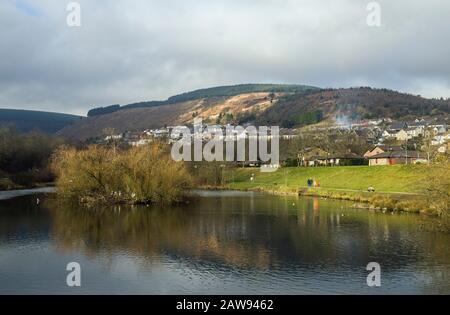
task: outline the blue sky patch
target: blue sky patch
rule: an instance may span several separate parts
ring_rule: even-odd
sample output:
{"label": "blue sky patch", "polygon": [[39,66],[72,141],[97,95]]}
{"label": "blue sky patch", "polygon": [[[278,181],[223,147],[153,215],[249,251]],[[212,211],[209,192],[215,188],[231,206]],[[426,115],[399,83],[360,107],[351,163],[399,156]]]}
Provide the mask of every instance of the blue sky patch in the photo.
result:
{"label": "blue sky patch", "polygon": [[24,0],[15,0],[14,3],[15,7],[20,11],[28,16],[39,17],[43,15],[41,10],[40,9]]}

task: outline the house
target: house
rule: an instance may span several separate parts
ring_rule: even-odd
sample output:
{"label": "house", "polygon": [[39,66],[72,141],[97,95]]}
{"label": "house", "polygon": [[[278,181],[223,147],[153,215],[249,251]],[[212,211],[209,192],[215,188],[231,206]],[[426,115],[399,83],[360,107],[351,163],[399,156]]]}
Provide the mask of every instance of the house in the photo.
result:
{"label": "house", "polygon": [[406,129],[408,126],[406,122],[403,122],[399,121],[397,122],[393,122],[389,127],[390,130],[393,130],[398,131],[404,129]]}
{"label": "house", "polygon": [[394,130],[390,129],[392,130],[384,130],[382,134],[382,137],[386,139],[395,139],[399,141],[405,141],[413,138],[410,131],[408,134],[407,130],[403,129],[398,130]]}
{"label": "house", "polygon": [[366,163],[364,158],[354,153],[350,152],[343,154],[332,155],[325,152],[327,154],[317,155],[308,155],[307,157],[303,156],[301,165],[304,166],[314,167],[317,166],[341,166],[348,165],[346,166],[355,165],[362,165]]}
{"label": "house", "polygon": [[431,122],[430,122],[428,126],[436,133],[438,134],[445,133],[447,130],[447,122],[443,120],[436,120]]}
{"label": "house", "polygon": [[393,151],[403,151],[403,148],[399,146],[392,146],[378,145],[373,148],[365,153],[363,157],[367,159],[373,156],[383,153]]}
{"label": "house", "polygon": [[423,135],[427,126],[427,125],[424,119],[415,119],[417,120],[407,123],[408,130],[409,129],[415,129],[416,136]]}
{"label": "house", "polygon": [[156,138],[164,138],[169,136],[169,134],[170,134],[168,129],[155,129],[157,130],[152,130],[152,136]]}
{"label": "house", "polygon": [[385,165],[408,164],[427,163],[427,159],[424,153],[416,151],[408,151],[405,150],[401,151],[391,151],[378,154],[370,157],[369,160],[369,165],[372,166]]}
{"label": "house", "polygon": [[152,142],[152,139],[138,139],[140,140],[130,141],[129,143],[131,146],[136,147],[143,146],[148,144]]}
{"label": "house", "polygon": [[420,126],[416,126],[418,127],[408,127],[406,130],[406,132],[408,136],[410,139],[422,136],[424,135],[424,131],[425,129]]}
{"label": "house", "polygon": [[447,140],[445,135],[437,135],[432,139],[431,144],[434,145],[440,145],[444,144]]}
{"label": "house", "polygon": [[372,149],[367,151],[363,156],[363,157],[368,159],[369,158],[376,155],[386,152],[386,148],[383,146],[376,146]]}
{"label": "house", "polygon": [[319,162],[319,165],[332,166],[343,166],[362,165],[366,164],[366,162],[364,158],[354,153],[350,152],[347,152],[349,153],[333,155],[325,157],[320,157],[316,160]]}
{"label": "house", "polygon": [[439,147],[437,151],[442,154],[444,154],[448,152],[450,152],[450,142],[448,142],[444,144]]}
{"label": "house", "polygon": [[327,156],[328,154],[329,153],[319,148],[315,148],[311,147],[310,148],[306,148],[304,151],[299,153],[298,156],[299,164],[306,167],[309,166],[315,166],[315,162],[318,157],[323,156]]}
{"label": "house", "polygon": [[390,125],[388,129],[383,132],[382,136],[387,139],[395,139],[399,141],[405,141],[417,137],[424,135],[426,125],[424,121],[417,120],[409,123],[403,122],[395,122]]}
{"label": "house", "polygon": [[382,134],[382,137],[386,139],[391,139],[395,138],[395,136],[397,132],[398,131],[392,130],[384,130]]}
{"label": "house", "polygon": [[448,145],[443,145],[439,147],[437,151],[439,153],[443,154],[447,152],[448,150]]}
{"label": "house", "polygon": [[404,129],[401,129],[394,135],[396,140],[400,141],[404,141],[408,140],[412,138]]}
{"label": "house", "polygon": [[123,138],[123,135],[122,134],[118,134],[116,135],[112,135],[106,136],[104,140],[106,141],[115,140],[119,140]]}

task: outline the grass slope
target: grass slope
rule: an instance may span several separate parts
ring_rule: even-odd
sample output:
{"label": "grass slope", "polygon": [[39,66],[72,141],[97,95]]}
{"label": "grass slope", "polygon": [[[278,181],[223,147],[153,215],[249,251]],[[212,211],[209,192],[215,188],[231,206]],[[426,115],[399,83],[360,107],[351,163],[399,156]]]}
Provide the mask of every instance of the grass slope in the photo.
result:
{"label": "grass slope", "polygon": [[[320,182],[321,189],[326,190],[359,191],[367,191],[368,187],[373,186],[377,192],[392,193],[392,194],[403,193],[421,193],[426,182],[427,178],[427,170],[428,166],[414,165],[398,165],[396,166],[378,166],[374,167],[366,166],[333,167],[299,168],[281,168],[277,172],[269,173],[262,173],[257,169],[238,169],[232,174],[227,174],[227,180],[230,188],[239,189],[257,189],[274,190],[282,192],[293,192],[299,189],[307,186],[307,181],[310,177]],[[254,180],[250,181],[251,174],[255,175]],[[234,174],[234,182],[231,181]]]}

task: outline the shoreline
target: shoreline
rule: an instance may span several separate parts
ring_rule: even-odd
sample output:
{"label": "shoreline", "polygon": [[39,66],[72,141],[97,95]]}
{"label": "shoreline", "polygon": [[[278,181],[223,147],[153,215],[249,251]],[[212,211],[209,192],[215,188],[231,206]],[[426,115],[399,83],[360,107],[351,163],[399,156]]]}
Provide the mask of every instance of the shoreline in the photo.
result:
{"label": "shoreline", "polygon": [[[269,189],[258,186],[244,188],[236,187],[231,184],[221,186],[207,185],[201,185],[192,189],[194,190],[198,189],[208,191],[240,191],[255,192],[279,196],[296,196],[315,197],[333,200],[342,200],[355,202],[354,207],[360,209],[396,212],[403,212],[439,216],[431,209],[426,207],[426,201],[416,198],[424,195],[414,193],[376,192],[372,193],[353,190],[337,189],[298,187],[298,190],[291,189],[273,188]],[[4,190],[0,191],[0,200],[5,200],[25,195],[36,193],[50,193],[55,192],[55,186],[50,183],[45,183],[28,188]]]}
{"label": "shoreline", "polygon": [[[430,180],[429,173],[430,167],[420,165],[394,165],[392,166],[353,166],[331,167],[286,167],[271,173],[259,173],[249,168],[239,168],[228,171],[224,176],[222,185],[233,189],[259,191],[279,195],[294,195],[318,197],[339,200],[353,201],[358,208],[376,209],[384,211],[418,213],[429,215],[444,216],[448,214],[440,208],[440,204],[433,202],[426,193],[427,189],[427,184]],[[311,179],[320,183],[318,187],[309,187],[305,184]],[[369,191],[373,186],[375,191]]]}
{"label": "shoreline", "polygon": [[[412,213],[430,216],[439,216],[431,210],[433,209],[426,209],[424,201],[420,202],[416,199],[412,198],[405,199],[406,196],[421,196],[417,194],[403,194],[403,200],[398,198],[392,198],[397,194],[382,193],[385,195],[380,195],[380,193],[368,193],[342,190],[339,194],[323,188],[311,188],[299,187],[298,191],[277,189],[269,189],[260,187],[244,188],[235,187],[227,185],[222,186],[200,185],[190,190],[219,191],[230,191],[253,192],[278,196],[315,197],[325,199],[334,200],[351,201],[356,202],[351,206],[357,209],[363,209],[387,212],[399,212]],[[49,185],[45,185],[39,187],[10,190],[4,190],[0,191],[0,201],[38,193],[56,193],[56,187]]]}
{"label": "shoreline", "polygon": [[47,186],[49,187],[39,187],[22,189],[14,190],[4,190],[0,191],[0,201],[8,200],[19,197],[37,194],[41,194],[54,193],[56,188],[51,186]]}
{"label": "shoreline", "polygon": [[332,192],[332,189],[314,188],[309,188],[299,187],[299,191],[261,188],[263,187],[243,188],[228,186],[201,186],[197,188],[214,191],[217,190],[225,190],[248,191],[280,196],[296,196],[315,197],[333,200],[351,201],[355,202],[354,207],[358,209],[365,209],[369,210],[412,213],[421,214],[431,216],[439,216],[433,210],[425,207],[426,203],[416,198],[407,198],[407,196],[412,196],[419,197],[424,195],[409,193],[391,193],[385,192],[371,193],[367,192],[346,190],[342,189],[340,193]]}
{"label": "shoreline", "polygon": [[53,182],[47,182],[43,183],[37,183],[33,185],[24,186],[22,185],[18,185],[16,184],[10,188],[5,189],[5,188],[0,189],[0,192],[17,191],[35,189],[40,188],[55,187],[55,183]]}

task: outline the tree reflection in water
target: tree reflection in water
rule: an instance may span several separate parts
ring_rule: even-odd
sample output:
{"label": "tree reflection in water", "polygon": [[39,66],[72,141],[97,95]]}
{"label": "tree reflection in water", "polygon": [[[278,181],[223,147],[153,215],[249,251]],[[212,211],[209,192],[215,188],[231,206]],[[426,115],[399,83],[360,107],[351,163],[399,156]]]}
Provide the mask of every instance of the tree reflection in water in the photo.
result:
{"label": "tree reflection in water", "polygon": [[[188,205],[167,208],[138,206],[120,206],[89,208],[61,202],[53,196],[41,197],[41,204],[36,206],[36,197],[31,196],[0,202],[0,249],[21,247],[25,244],[48,245],[53,255],[64,257],[82,255],[89,257],[93,264],[111,265],[121,257],[125,257],[150,270],[168,270],[172,272],[180,268],[193,271],[219,273],[225,278],[234,275],[243,282],[236,283],[236,287],[251,283],[265,284],[276,279],[280,281],[278,288],[300,290],[305,287],[312,292],[326,292],[330,284],[339,292],[358,292],[363,289],[366,272],[365,267],[370,261],[380,262],[385,288],[396,288],[397,292],[450,292],[450,235],[441,231],[445,228],[444,221],[419,215],[387,214],[351,208],[351,203],[313,198],[281,197],[258,194],[243,194],[230,192],[205,194]],[[162,265],[166,267],[155,269],[151,267]],[[167,262],[174,265],[167,267]]]}
{"label": "tree reflection in water", "polygon": [[443,255],[446,260],[449,254],[448,236],[435,237],[420,230],[424,220],[428,223],[432,221],[416,215],[393,215],[348,209],[349,203],[327,201],[314,198],[304,199],[257,196],[252,198],[203,198],[188,206],[164,208],[154,207],[117,205],[112,207],[89,208],[59,203],[54,200],[47,200],[46,205],[51,211],[53,222],[52,227],[60,248],[69,250],[74,249],[82,250],[91,256],[100,251],[127,251],[150,260],[157,260],[160,254],[184,256],[201,260],[209,260],[233,266],[259,268],[269,268],[274,265],[290,263],[309,264],[324,264],[328,269],[343,263],[359,267],[374,258],[392,269],[400,269],[403,263],[416,263],[436,248],[436,256]]}

